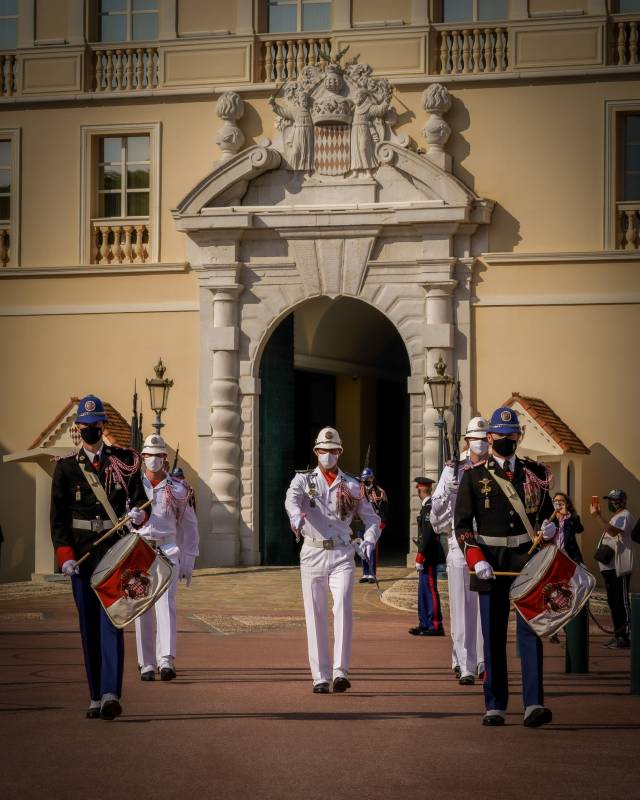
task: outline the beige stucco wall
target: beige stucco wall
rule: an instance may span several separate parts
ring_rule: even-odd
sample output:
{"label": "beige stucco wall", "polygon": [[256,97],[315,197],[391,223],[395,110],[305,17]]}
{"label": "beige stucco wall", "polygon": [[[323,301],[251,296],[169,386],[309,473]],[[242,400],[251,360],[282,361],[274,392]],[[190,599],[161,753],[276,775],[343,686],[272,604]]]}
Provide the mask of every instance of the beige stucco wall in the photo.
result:
{"label": "beige stucco wall", "polygon": [[201,2],[201,0],[178,0],[177,7],[177,15],[178,35],[182,36],[186,34],[203,33],[228,30],[233,33],[236,29],[237,13],[237,0],[224,0],[224,2]]}
{"label": "beige stucco wall", "polygon": [[38,40],[55,40],[53,39],[66,40],[68,33],[68,10],[69,0],[38,0],[35,4],[35,38]]}
{"label": "beige stucco wall", "polygon": [[541,13],[568,11],[575,11],[587,13],[591,4],[588,0],[529,0],[528,5],[529,13],[533,15]]}
{"label": "beige stucco wall", "polygon": [[397,0],[397,2],[389,2],[389,0],[352,0],[352,23],[367,22],[373,22],[396,21],[401,20],[405,23],[411,23],[411,0]]}

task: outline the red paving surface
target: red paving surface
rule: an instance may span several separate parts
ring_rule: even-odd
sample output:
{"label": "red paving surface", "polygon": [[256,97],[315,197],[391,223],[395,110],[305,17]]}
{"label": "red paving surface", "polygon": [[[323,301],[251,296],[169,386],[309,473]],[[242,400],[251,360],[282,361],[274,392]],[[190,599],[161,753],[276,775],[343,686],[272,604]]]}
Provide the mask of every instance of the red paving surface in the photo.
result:
{"label": "red paving surface", "polygon": [[[181,798],[339,798],[519,798],[534,794],[565,798],[640,797],[640,698],[629,696],[629,652],[604,650],[602,635],[592,636],[591,674],[565,676],[563,647],[546,645],[547,702],[554,712],[554,724],[535,731],[521,726],[519,680],[514,669],[512,704],[505,728],[481,727],[481,687],[459,687],[449,670],[449,640],[408,637],[411,614],[386,610],[366,612],[356,619],[351,690],[343,695],[312,695],[303,628],[221,636],[190,618],[192,610],[180,614],[178,680],[172,683],[140,683],[135,666],[135,644],[131,631],[126,634],[127,659],[122,718],[112,722],[84,719],[86,691],[74,611],[68,598],[2,604],[0,716],[2,720],[2,797],[7,798]],[[44,611],[44,620],[8,619],[7,612]]]}

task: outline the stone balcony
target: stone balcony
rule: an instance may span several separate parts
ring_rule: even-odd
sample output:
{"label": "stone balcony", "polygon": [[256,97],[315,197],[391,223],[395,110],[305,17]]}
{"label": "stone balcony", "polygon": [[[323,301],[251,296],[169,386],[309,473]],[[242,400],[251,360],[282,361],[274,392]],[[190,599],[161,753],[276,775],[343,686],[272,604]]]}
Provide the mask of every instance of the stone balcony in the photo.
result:
{"label": "stone balcony", "polygon": [[208,93],[225,87],[248,90],[269,89],[288,79],[295,79],[304,66],[318,64],[321,52],[335,52],[349,46],[349,55],[356,55],[397,84],[439,81],[479,81],[584,74],[636,71],[640,64],[640,12],[607,16],[583,15],[483,23],[413,25],[359,28],[321,33],[206,36],[165,41],[35,47],[0,53],[0,104],[61,99],[116,99],[128,94],[149,95]]}

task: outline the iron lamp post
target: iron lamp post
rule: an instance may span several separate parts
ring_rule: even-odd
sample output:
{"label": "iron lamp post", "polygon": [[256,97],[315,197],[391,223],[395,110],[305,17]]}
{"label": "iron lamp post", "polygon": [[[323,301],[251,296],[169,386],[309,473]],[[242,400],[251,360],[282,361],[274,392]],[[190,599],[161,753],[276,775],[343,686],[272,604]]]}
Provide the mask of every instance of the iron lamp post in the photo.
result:
{"label": "iron lamp post", "polygon": [[455,379],[451,376],[445,373],[446,365],[441,356],[434,367],[436,372],[435,376],[425,378],[429,386],[433,408],[438,412],[438,418],[435,424],[439,431],[438,438],[438,477],[442,474],[444,463],[444,429],[445,425],[444,416],[444,412],[452,407],[453,395],[455,384]]}
{"label": "iron lamp post", "polygon": [[150,405],[156,416],[153,426],[159,436],[161,429],[164,425],[161,420],[162,413],[167,409],[169,392],[174,382],[164,377],[166,370],[161,358],[154,367],[155,377],[145,381],[149,390],[150,398]]}

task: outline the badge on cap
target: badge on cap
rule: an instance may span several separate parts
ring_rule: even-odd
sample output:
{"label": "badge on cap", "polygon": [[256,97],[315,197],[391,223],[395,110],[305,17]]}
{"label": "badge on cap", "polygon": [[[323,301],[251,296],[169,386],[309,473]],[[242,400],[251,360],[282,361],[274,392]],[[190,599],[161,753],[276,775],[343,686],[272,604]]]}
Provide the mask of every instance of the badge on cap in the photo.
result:
{"label": "badge on cap", "polygon": [[91,400],[87,400],[85,403],[85,411],[91,412],[95,411],[96,407],[95,401]]}
{"label": "badge on cap", "polygon": [[502,421],[505,422],[511,422],[512,418],[512,413],[508,410],[503,410],[500,416]]}
{"label": "badge on cap", "polygon": [[159,444],[159,438],[157,437],[152,437],[151,442],[151,444],[155,445]]}
{"label": "badge on cap", "polygon": [[325,434],[325,438],[330,441],[331,440],[333,439],[333,434],[331,431],[327,431]]}

